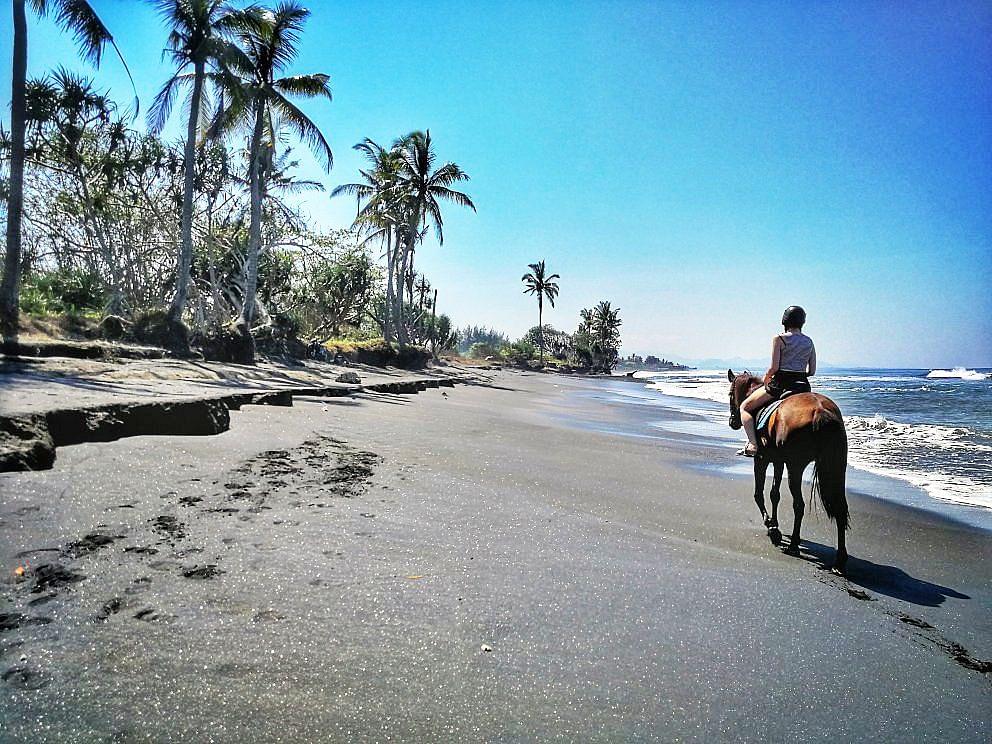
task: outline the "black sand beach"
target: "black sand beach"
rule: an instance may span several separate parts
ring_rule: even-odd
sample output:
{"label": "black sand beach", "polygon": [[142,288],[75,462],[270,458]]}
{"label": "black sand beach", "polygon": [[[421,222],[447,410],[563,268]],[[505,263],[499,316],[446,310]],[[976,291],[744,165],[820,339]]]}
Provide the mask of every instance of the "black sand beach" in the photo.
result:
{"label": "black sand beach", "polygon": [[[750,478],[727,478],[702,471],[714,452],[686,443],[643,440],[589,431],[550,414],[575,397],[561,378],[503,372],[475,384],[411,395],[363,394],[339,398],[297,398],[293,407],[250,407],[231,413],[231,430],[207,437],[145,436],[60,448],[54,470],[0,474],[0,614],[0,739],[6,741],[461,741],[497,740],[668,741],[988,741],[992,733],[990,540],[988,534],[868,497],[852,495],[849,579],[822,570],[831,558],[835,534],[820,510],[807,511],[802,559],[789,558],[768,543],[751,498]],[[586,399],[583,416],[608,418],[616,413]]]}

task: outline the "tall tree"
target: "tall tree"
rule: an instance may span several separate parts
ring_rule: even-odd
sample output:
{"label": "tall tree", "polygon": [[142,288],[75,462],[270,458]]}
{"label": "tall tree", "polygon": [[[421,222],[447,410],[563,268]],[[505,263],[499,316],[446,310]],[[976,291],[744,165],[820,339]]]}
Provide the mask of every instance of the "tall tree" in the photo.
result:
{"label": "tall tree", "polygon": [[619,356],[620,338],[620,328],[622,321],[619,316],[620,308],[612,308],[610,301],[601,301],[591,312],[589,319],[589,327],[593,337],[593,351],[600,360],[601,366],[605,372],[610,372],[615,364]]}
{"label": "tall tree", "polygon": [[332,192],[332,197],[342,194],[355,195],[359,209],[354,224],[369,240],[379,238],[383,244],[387,267],[386,305],[382,320],[382,333],[387,342],[392,342],[397,316],[395,311],[397,291],[401,294],[403,287],[396,282],[396,271],[402,228],[407,222],[402,213],[406,202],[399,179],[401,160],[396,149],[388,150],[367,138],[353,148],[361,153],[369,164],[370,168],[359,170],[364,181],[337,186]]}
{"label": "tall tree", "polygon": [[[441,201],[450,201],[476,211],[475,205],[467,195],[452,188],[454,184],[469,180],[469,176],[455,163],[449,162],[435,168],[437,158],[429,131],[425,132],[415,131],[395,142],[394,149],[399,153],[402,163],[398,193],[406,202],[407,223],[403,232],[405,238],[401,263],[400,278],[406,277],[413,269],[413,255],[417,243],[426,235],[426,228],[433,225],[439,244],[443,245],[443,221],[441,207]],[[400,325],[401,341],[406,341],[404,327]],[[402,290],[401,286],[400,306],[402,306]]]}
{"label": "tall tree", "polygon": [[280,76],[297,56],[299,42],[309,11],[292,0],[283,0],[272,10],[250,7],[245,10],[236,37],[243,54],[229,65],[217,79],[226,103],[219,112],[212,129],[216,134],[237,126],[250,127],[249,153],[250,219],[242,310],[236,326],[244,344],[241,354],[245,363],[254,363],[254,341],[251,335],[251,324],[255,317],[263,199],[274,158],[279,121],[306,143],[329,171],[333,162],[332,151],[320,129],[290,100],[289,96],[320,97],[331,99],[329,76],[323,73],[289,76]]}
{"label": "tall tree", "polygon": [[192,85],[184,151],[184,171],[180,239],[176,262],[176,289],[168,313],[170,324],[178,329],[188,298],[193,247],[192,230],[198,132],[205,126],[204,87],[208,66],[229,62],[237,49],[224,38],[236,29],[244,15],[233,11],[224,0],[155,0],[159,14],[170,30],[163,55],[176,65],[176,71],[158,93],[149,111],[148,121],[151,132],[158,134],[166,124],[179,89]]}
{"label": "tall tree", "polygon": [[528,265],[531,270],[521,278],[526,286],[523,293],[536,295],[539,307],[540,349],[540,361],[543,366],[544,344],[543,321],[543,299],[547,298],[552,307],[559,292],[558,284],[553,280],[561,278],[557,273],[546,277],[545,261],[541,260],[537,263]]}
{"label": "tall tree", "polygon": [[[23,210],[23,180],[25,160],[26,100],[26,79],[28,44],[26,12],[26,0],[12,0],[13,49],[11,97],[11,142],[9,187],[7,211],[6,244],[3,281],[0,285],[0,329],[5,341],[15,341],[18,333],[19,310],[18,306],[21,266],[21,226]],[[109,31],[86,0],[30,0],[30,4],[36,15],[43,16],[54,13],[56,21],[64,30],[73,34],[82,56],[98,66],[100,62],[105,44],[110,43],[121,56]]]}

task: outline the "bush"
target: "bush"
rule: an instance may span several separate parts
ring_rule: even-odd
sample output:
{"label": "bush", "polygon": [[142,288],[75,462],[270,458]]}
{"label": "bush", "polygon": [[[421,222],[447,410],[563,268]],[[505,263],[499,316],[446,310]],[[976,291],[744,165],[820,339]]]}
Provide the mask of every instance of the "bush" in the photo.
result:
{"label": "bush", "polygon": [[492,344],[484,342],[476,342],[471,345],[468,351],[468,357],[475,359],[483,359],[489,356],[494,356],[500,354],[499,350]]}
{"label": "bush", "polygon": [[189,351],[189,335],[188,330],[182,322],[174,322],[169,319],[166,311],[158,309],[141,312],[135,315],[130,331],[134,339],[141,343],[164,348],[184,353]]}
{"label": "bush", "polygon": [[258,330],[255,335],[256,349],[268,355],[304,358],[307,352],[306,346],[298,337],[300,322],[296,315],[288,313],[277,313],[273,315],[271,325]]}
{"label": "bush", "polygon": [[333,359],[338,353],[351,362],[376,366],[395,366],[406,369],[420,369],[425,367],[431,357],[430,353],[424,348],[412,346],[394,347],[380,337],[365,341],[357,341],[346,339],[333,339],[325,342],[324,346],[328,352],[328,358]]}
{"label": "bush", "polygon": [[19,303],[21,310],[26,313],[40,315],[70,313],[71,314],[91,314],[100,312],[104,304],[104,293],[101,279],[97,275],[81,270],[68,269],[41,273],[31,273],[25,276],[20,292]]}
{"label": "bush", "polygon": [[250,350],[247,340],[234,324],[211,329],[196,339],[205,359],[215,361],[230,363],[242,363],[246,358]]}
{"label": "bush", "polygon": [[501,354],[505,360],[509,363],[517,365],[525,364],[537,355],[537,349],[533,343],[526,339],[522,339],[502,349]]}

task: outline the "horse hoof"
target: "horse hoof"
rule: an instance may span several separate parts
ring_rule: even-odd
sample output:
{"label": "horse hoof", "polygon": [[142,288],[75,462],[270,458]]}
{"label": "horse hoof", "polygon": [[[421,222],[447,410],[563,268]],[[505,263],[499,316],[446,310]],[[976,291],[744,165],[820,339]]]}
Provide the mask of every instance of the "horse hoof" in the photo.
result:
{"label": "horse hoof", "polygon": [[846,571],[841,567],[834,565],[830,570],[831,574],[841,577],[843,577],[846,575]]}
{"label": "horse hoof", "polygon": [[780,546],[782,539],[782,535],[780,531],[777,527],[770,527],[767,534],[771,542],[774,546]]}
{"label": "horse hoof", "polygon": [[794,557],[800,557],[800,551],[798,545],[793,545],[791,544],[782,550],[787,555]]}

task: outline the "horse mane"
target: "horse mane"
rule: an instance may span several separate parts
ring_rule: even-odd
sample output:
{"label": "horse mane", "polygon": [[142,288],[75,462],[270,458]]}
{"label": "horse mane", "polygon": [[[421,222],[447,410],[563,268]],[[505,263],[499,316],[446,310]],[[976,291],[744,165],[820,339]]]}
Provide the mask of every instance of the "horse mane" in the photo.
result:
{"label": "horse mane", "polygon": [[754,375],[747,370],[746,370],[741,374],[746,375],[744,382],[744,393],[742,399],[745,398],[758,387],[765,384],[763,379]]}

